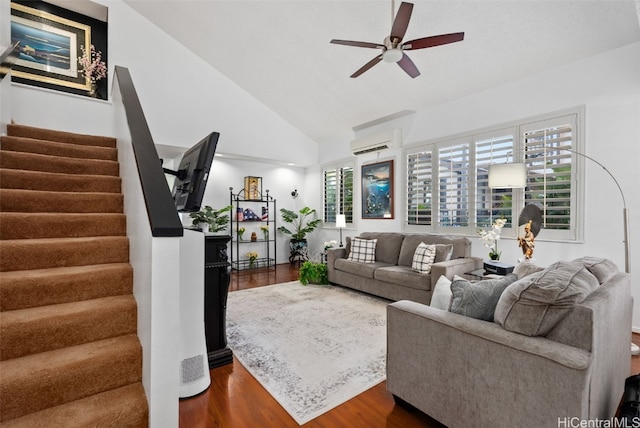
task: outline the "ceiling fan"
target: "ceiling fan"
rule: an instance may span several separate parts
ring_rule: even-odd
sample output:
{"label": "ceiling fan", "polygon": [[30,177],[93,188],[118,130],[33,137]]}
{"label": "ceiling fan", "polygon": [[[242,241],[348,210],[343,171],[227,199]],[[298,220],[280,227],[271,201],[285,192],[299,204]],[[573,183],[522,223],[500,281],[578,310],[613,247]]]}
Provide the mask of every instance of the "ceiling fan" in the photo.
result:
{"label": "ceiling fan", "polygon": [[[333,39],[330,43],[349,46],[382,49],[382,53],[377,56],[355,72],[350,77],[354,78],[359,76],[383,60],[386,62],[396,62],[410,77],[414,78],[420,75],[419,71],[412,60],[403,51],[422,49],[462,41],[464,38],[464,32],[439,35],[426,37],[409,41],[401,44],[402,40],[406,33],[413,9],[413,3],[402,2],[393,21],[390,35],[385,38],[383,44],[345,40]],[[392,1],[392,14],[394,8]]]}

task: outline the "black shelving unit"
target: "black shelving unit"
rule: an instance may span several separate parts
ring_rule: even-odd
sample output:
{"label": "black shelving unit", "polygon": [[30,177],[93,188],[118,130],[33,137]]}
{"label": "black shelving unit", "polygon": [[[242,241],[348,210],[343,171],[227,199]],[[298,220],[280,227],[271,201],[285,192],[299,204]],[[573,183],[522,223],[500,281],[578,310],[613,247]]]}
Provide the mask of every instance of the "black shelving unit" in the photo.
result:
{"label": "black shelving unit", "polygon": [[[260,199],[249,199],[245,198],[246,193],[244,187],[237,194],[230,187],[230,200],[233,207],[232,236],[230,260],[231,269],[235,270],[262,269],[275,269],[276,261],[276,200],[270,196],[268,189],[263,193],[259,193]],[[249,208],[258,218],[257,220],[252,218],[246,220],[245,212]],[[252,263],[246,255],[249,252],[256,252],[259,256]],[[238,232],[239,228],[244,228],[243,240],[239,238]],[[257,238],[254,242],[250,238],[252,231],[256,233]],[[267,235],[260,229],[263,225],[268,231]],[[242,216],[237,215],[242,211]]]}

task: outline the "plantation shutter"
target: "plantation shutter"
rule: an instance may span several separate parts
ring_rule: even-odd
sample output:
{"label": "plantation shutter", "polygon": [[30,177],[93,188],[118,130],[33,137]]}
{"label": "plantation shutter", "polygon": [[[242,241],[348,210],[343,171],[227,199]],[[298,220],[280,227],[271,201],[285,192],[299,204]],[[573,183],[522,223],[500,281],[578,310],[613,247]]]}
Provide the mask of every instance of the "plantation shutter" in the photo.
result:
{"label": "plantation shutter", "polygon": [[513,189],[490,189],[488,185],[488,170],[490,165],[513,162],[514,142],[516,132],[515,128],[495,132],[490,135],[482,135],[475,138],[475,158],[476,186],[475,193],[476,215],[475,224],[476,228],[485,228],[490,226],[496,219],[503,218],[507,219],[506,228],[512,227]]}
{"label": "plantation shutter", "polygon": [[438,226],[443,227],[465,227],[469,225],[469,168],[470,164],[469,147],[469,143],[464,143],[440,148],[438,152],[439,158],[439,168],[438,172],[439,184],[439,203]]}
{"label": "plantation shutter", "polygon": [[340,169],[340,181],[339,204],[340,212],[345,215],[347,225],[348,224],[353,223],[353,167],[344,167]]}
{"label": "plantation shutter", "polygon": [[340,213],[345,214],[347,224],[353,223],[353,166],[346,166],[344,167],[328,168],[323,171],[323,221],[326,223],[335,223],[336,219],[336,214]]}
{"label": "plantation shutter", "polygon": [[576,118],[574,114],[564,117],[530,124],[523,127],[524,162],[527,166],[527,187],[525,193],[525,204],[534,203],[541,207],[543,220],[542,227],[549,231],[566,231],[562,234],[555,233],[553,237],[575,239],[576,186],[573,154],[570,150],[575,150],[575,140]]}
{"label": "plantation shutter", "polygon": [[415,153],[407,154],[407,224],[416,225],[432,225],[432,151],[422,151]]}
{"label": "plantation shutter", "polygon": [[325,223],[335,223],[336,219],[337,197],[337,169],[328,169],[324,171],[324,179],[323,210],[323,219]]}

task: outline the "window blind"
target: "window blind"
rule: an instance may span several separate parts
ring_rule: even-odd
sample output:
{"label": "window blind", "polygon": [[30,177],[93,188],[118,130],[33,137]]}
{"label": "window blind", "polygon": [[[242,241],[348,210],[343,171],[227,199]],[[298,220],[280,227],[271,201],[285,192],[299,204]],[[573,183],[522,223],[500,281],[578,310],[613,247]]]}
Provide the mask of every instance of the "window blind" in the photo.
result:
{"label": "window blind", "polygon": [[439,167],[438,171],[439,183],[439,201],[438,226],[465,227],[469,225],[469,159],[469,143],[464,143],[445,147],[441,147],[438,151],[438,157]]}
{"label": "window blind", "polygon": [[411,153],[407,155],[407,200],[406,211],[407,224],[418,225],[432,225],[432,151],[421,151],[416,153]]}

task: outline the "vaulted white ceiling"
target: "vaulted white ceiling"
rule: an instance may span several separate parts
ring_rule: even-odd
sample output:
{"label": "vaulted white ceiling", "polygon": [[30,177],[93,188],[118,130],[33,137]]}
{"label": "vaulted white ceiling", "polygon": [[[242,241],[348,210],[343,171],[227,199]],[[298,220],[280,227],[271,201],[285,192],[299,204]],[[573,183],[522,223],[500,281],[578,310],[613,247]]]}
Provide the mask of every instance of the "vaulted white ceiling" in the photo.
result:
{"label": "vaulted white ceiling", "polygon": [[380,53],[376,50],[335,45],[329,43],[332,38],[382,43],[391,30],[393,1],[355,0],[341,1],[323,0],[247,1],[193,0],[125,0],[129,5],[318,143],[350,132],[354,127],[405,110],[420,110],[529,76],[544,70],[632,43],[640,40],[638,1],[586,0],[527,1],[523,0],[414,0],[414,9],[404,41],[442,33],[465,32],[465,41],[432,48],[407,52],[422,74],[413,80],[395,64],[382,62],[358,78],[349,78],[351,74]]}

